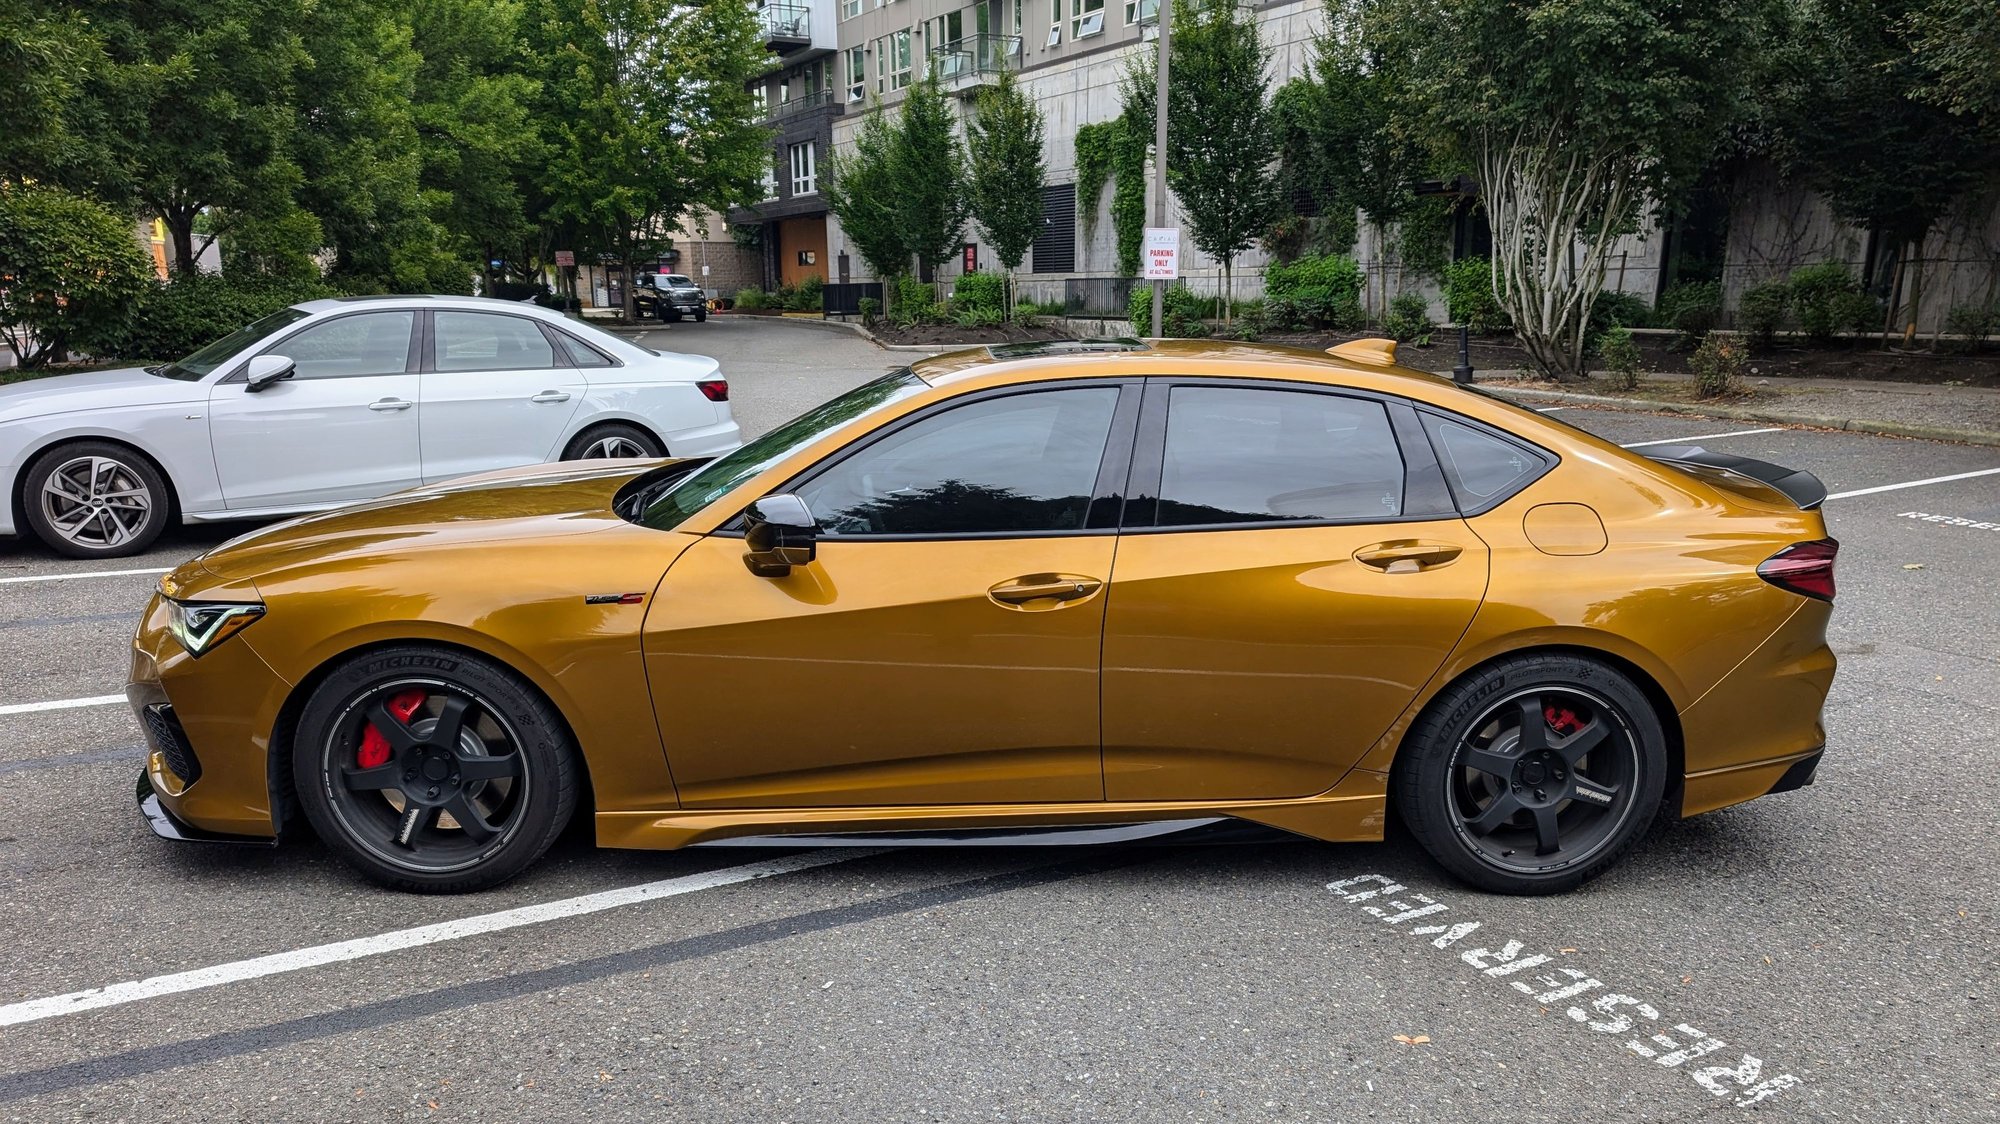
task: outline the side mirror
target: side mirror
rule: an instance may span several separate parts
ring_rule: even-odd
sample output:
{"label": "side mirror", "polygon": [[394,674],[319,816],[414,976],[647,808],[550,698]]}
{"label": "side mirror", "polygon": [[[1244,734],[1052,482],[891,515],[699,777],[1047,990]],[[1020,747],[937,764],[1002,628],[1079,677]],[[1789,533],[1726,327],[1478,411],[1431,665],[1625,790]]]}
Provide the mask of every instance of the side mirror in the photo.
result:
{"label": "side mirror", "polygon": [[278,382],[292,377],[296,371],[294,361],[282,355],[266,354],[253,357],[249,362],[246,372],[246,392],[251,393],[261,392]]}
{"label": "side mirror", "polygon": [[788,575],[793,567],[806,565],[816,558],[816,520],[803,500],[792,494],[774,494],[755,501],[746,509],[746,550],[744,561],[751,573],[761,577],[782,577]]}

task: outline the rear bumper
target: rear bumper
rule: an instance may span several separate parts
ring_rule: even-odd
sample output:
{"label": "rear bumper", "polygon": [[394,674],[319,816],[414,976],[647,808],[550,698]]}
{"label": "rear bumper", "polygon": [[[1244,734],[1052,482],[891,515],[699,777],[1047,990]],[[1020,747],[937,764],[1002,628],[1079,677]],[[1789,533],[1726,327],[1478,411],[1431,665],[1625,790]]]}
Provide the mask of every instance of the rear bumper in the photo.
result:
{"label": "rear bumper", "polygon": [[719,423],[699,428],[663,434],[667,447],[667,455],[674,457],[703,457],[716,456],[733,451],[742,445],[740,429],[732,417]]}

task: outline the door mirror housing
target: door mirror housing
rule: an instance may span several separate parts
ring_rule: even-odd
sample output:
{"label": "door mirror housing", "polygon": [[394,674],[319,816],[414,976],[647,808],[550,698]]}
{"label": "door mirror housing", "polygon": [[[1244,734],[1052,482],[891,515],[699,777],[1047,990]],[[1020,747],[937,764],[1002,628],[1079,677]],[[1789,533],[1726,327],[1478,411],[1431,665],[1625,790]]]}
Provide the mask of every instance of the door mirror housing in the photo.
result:
{"label": "door mirror housing", "polygon": [[267,354],[253,357],[246,368],[246,393],[261,392],[278,382],[292,377],[296,371],[294,361],[282,355]]}
{"label": "door mirror housing", "polygon": [[753,575],[776,578],[788,575],[793,567],[809,564],[816,558],[817,521],[803,500],[792,494],[774,494],[754,501],[745,512],[746,565]]}

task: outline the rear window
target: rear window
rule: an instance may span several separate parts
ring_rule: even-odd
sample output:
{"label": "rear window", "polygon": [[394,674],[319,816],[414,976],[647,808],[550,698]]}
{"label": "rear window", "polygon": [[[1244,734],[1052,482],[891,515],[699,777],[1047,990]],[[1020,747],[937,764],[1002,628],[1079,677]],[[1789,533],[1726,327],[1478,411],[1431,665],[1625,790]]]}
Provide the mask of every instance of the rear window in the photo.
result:
{"label": "rear window", "polygon": [[1527,446],[1482,428],[1425,412],[1421,417],[1460,510],[1468,514],[1492,508],[1528,485],[1549,467],[1549,458]]}

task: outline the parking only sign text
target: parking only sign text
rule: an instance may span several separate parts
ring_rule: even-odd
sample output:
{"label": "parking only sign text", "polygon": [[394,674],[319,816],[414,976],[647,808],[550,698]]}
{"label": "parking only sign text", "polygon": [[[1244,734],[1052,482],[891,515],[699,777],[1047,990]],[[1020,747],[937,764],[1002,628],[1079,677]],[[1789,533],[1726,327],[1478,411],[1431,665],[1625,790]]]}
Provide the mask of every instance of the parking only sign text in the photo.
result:
{"label": "parking only sign text", "polygon": [[1180,236],[1178,228],[1148,228],[1144,230],[1143,250],[1144,254],[1144,280],[1173,280],[1179,277],[1178,261],[1180,245]]}

